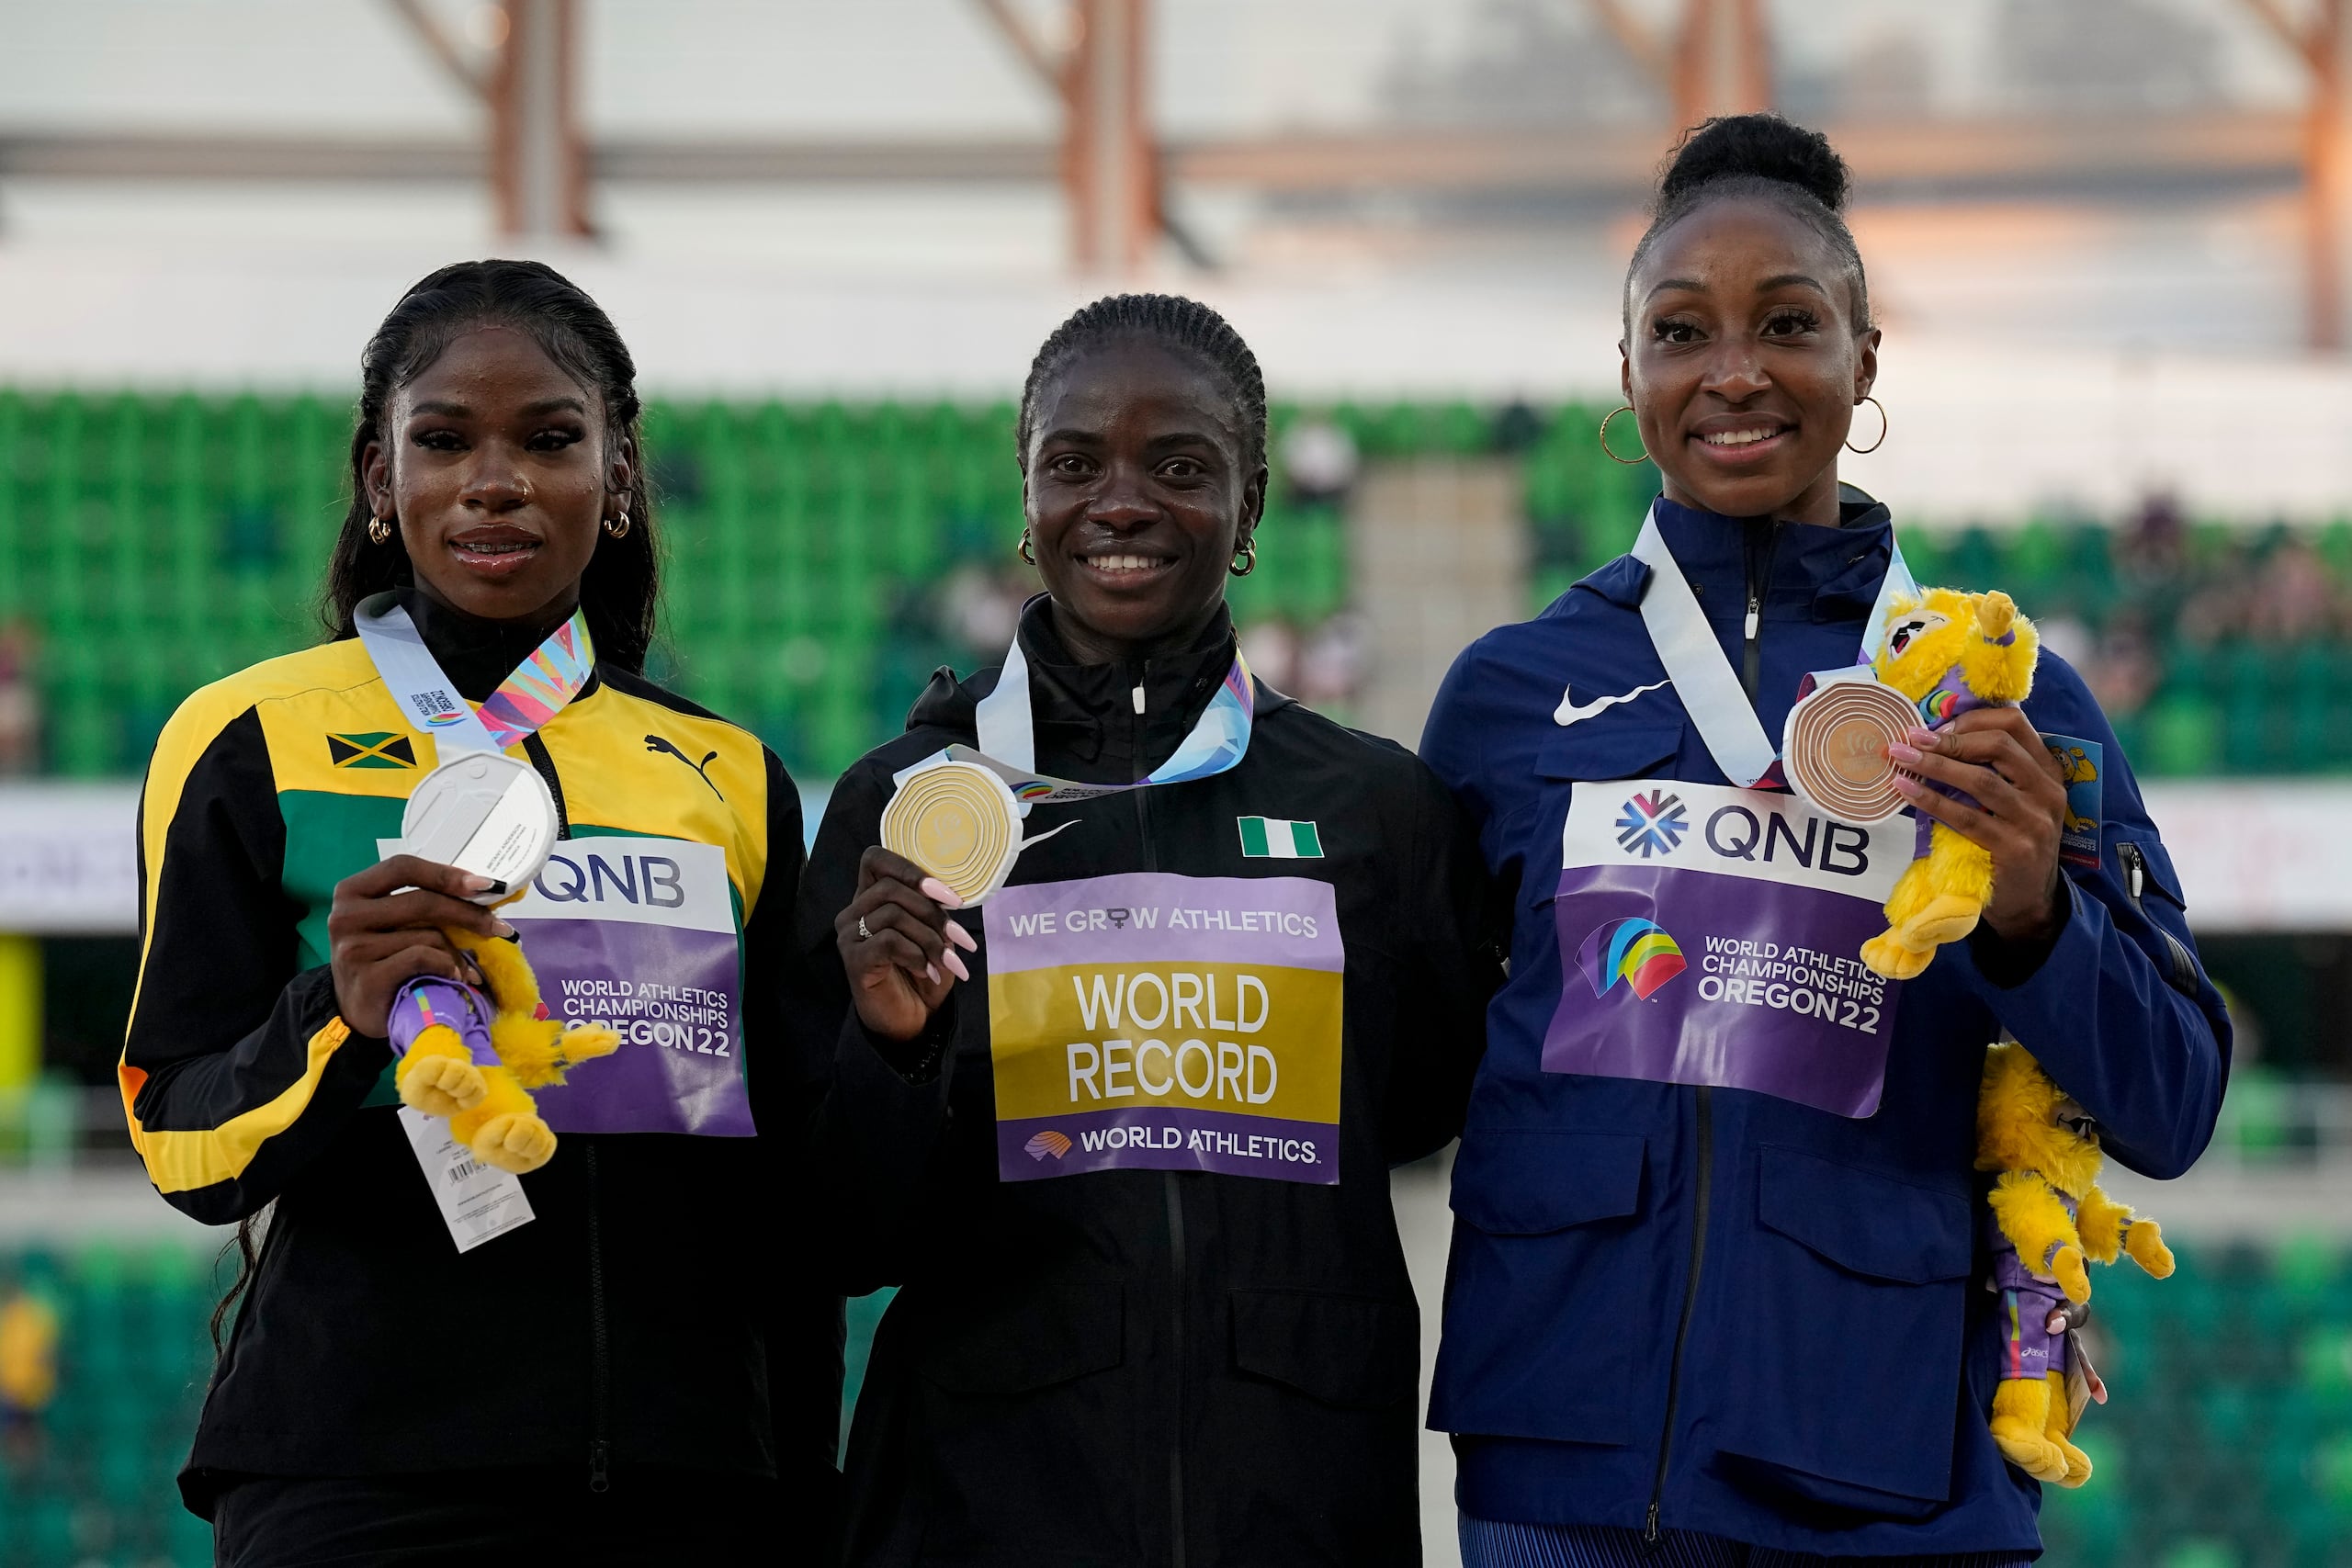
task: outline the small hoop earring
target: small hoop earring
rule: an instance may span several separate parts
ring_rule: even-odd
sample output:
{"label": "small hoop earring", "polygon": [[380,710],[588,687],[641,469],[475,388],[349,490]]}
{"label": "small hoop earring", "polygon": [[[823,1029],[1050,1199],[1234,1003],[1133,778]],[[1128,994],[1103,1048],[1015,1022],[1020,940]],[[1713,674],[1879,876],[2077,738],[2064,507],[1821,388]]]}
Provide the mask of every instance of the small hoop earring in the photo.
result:
{"label": "small hoop earring", "polygon": [[1017,546],[1016,552],[1020,558],[1028,565],[1034,567],[1037,564],[1035,553],[1029,527],[1024,525]]}
{"label": "small hoop earring", "polygon": [[392,536],[393,526],[387,519],[372,516],[366,526],[370,541],[379,547],[388,543]]}
{"label": "small hoop earring", "polygon": [[625,537],[630,531],[633,523],[629,514],[625,509],[619,514],[617,520],[607,519],[603,523],[604,531],[610,536],[616,539]]}
{"label": "small hoop earring", "polygon": [[1882,429],[1878,439],[1869,447],[1855,447],[1849,439],[1845,443],[1847,449],[1858,455],[1866,455],[1876,450],[1883,446],[1888,432],[1887,412],[1874,396],[1866,395],[1860,400],[1871,403],[1881,414]]}
{"label": "small hoop earring", "polygon": [[1640,456],[1631,458],[1619,457],[1608,445],[1607,435],[1610,425],[1618,415],[1634,412],[1632,405],[1627,404],[1611,411],[1601,423],[1599,432],[1599,439],[1602,450],[1611,460],[1623,466],[1637,466],[1649,460],[1645,448]]}
{"label": "small hoop earring", "polygon": [[1235,563],[1229,563],[1228,569],[1229,574],[1235,577],[1245,577],[1254,571],[1257,562],[1257,552],[1254,538],[1245,538],[1236,552]]}

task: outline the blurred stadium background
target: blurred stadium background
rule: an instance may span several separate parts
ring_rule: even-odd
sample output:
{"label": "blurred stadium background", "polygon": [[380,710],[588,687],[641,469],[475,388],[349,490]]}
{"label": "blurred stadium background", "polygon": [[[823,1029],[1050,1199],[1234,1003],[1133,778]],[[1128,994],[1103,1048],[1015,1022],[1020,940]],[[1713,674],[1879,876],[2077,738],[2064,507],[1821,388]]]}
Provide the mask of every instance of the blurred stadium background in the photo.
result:
{"label": "blurred stadium background", "polygon": [[[892,730],[930,669],[994,658],[1021,593],[1012,401],[1033,348],[1073,303],[1122,284],[1195,291],[1227,310],[1264,361],[1280,407],[1263,570],[1235,591],[1253,663],[1306,700],[1408,741],[1451,655],[1487,625],[1528,614],[1629,541],[1655,476],[1603,458],[1592,432],[1615,398],[1618,288],[1646,178],[1679,128],[1709,113],[1770,105],[1830,131],[1860,176],[1857,227],[1883,325],[1888,441],[1848,472],[1894,503],[1922,578],[2009,590],[2101,694],[2172,843],[2209,965],[2232,993],[2243,1031],[2222,1137],[2199,1170],[2169,1188],[2118,1179],[2181,1241],[2179,1276],[2101,1278],[2094,1335],[2116,1401],[2086,1423],[2099,1474],[2045,1510],[2052,1563],[2249,1568],[2352,1563],[2352,389],[2344,304],[2352,224],[2352,3],[2336,0],[0,0],[0,1566],[205,1562],[208,1539],[170,1487],[203,1390],[218,1241],[155,1200],[129,1155],[110,1083],[135,963],[132,811],[146,750],[175,704],[198,683],[315,637],[314,585],[339,516],[356,349],[401,287],[454,256],[527,251],[569,269],[610,308],[640,360],[670,561],[662,676],[762,732],[818,804],[842,764]],[[1445,1232],[1442,1160],[1397,1179],[1432,1337]],[[1453,1561],[1447,1449],[1428,1442],[1429,1557]]]}

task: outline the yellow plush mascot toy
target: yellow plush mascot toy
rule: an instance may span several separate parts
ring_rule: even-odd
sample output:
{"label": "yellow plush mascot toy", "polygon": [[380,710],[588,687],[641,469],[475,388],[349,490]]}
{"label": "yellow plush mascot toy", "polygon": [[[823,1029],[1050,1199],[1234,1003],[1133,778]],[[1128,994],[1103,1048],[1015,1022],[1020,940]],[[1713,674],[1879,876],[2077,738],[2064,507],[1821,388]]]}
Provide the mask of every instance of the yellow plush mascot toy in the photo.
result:
{"label": "yellow plush mascot toy", "polygon": [[[2030,691],[2039,644],[2036,631],[2006,594],[1928,588],[1918,599],[1900,599],[1891,607],[1888,634],[1873,667],[1879,680],[1916,705],[1923,727],[1937,729],[1970,708],[2019,704]],[[1963,938],[1975,925],[1991,896],[1993,866],[1989,852],[1951,829],[1922,817],[1925,848],[1902,875],[1884,908],[1890,929],[1864,944],[1860,957],[1874,971],[1892,979],[1911,979],[1926,968],[1939,945]]]}
{"label": "yellow plush mascot toy", "polygon": [[2104,1161],[2095,1123],[2042,1070],[2022,1045],[1999,1043],[1988,1051],[1979,1092],[1976,1168],[1999,1173],[1989,1197],[1993,1272],[1986,1285],[2001,1296],[1997,1313],[2006,1340],[2004,1366],[1993,1403],[1990,1431],[2007,1460],[2040,1481],[2080,1486],[2091,1474],[2090,1460],[2068,1440],[2074,1418],[2065,1386],[2072,1347],[2065,1333],[2052,1334],[2048,1320],[2061,1302],[2086,1303],[2091,1293],[2085,1258],[2107,1264],[2126,1254],[2154,1278],[2168,1277],[2176,1265],[2156,1224],[2108,1198],[2095,1184]]}
{"label": "yellow plush mascot toy", "polygon": [[612,1053],[620,1043],[618,1032],[603,1025],[560,1023],[549,1016],[520,943],[449,928],[444,934],[474,962],[483,979],[483,989],[436,976],[422,976],[405,985],[393,999],[389,1033],[399,1058],[394,1079],[402,1103],[426,1114],[448,1119],[453,1138],[485,1164],[520,1175],[537,1169],[555,1153],[556,1136],[537,1111],[530,1090],[562,1082],[569,1066]]}

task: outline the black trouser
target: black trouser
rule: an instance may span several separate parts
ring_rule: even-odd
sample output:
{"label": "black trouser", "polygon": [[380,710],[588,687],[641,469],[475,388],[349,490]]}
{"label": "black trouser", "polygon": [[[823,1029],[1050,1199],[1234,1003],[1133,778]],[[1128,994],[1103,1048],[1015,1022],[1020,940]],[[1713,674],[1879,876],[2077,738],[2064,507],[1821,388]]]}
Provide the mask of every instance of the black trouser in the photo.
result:
{"label": "black trouser", "polygon": [[213,1510],[218,1568],[357,1568],[360,1564],[548,1562],[579,1564],[815,1564],[825,1561],[830,1545],[822,1520],[787,1518],[775,1481],[654,1469],[616,1472],[607,1492],[591,1492],[582,1466],[349,1477],[245,1476],[219,1493]]}

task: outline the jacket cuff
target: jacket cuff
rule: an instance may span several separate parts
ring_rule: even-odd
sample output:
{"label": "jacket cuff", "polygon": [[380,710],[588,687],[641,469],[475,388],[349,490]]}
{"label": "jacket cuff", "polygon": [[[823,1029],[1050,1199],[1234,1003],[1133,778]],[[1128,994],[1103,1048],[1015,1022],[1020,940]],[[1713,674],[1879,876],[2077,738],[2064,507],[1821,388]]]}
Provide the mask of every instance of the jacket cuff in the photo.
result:
{"label": "jacket cuff", "polygon": [[866,1028],[854,1007],[847,1013],[841,1046],[842,1055],[870,1063],[876,1057],[909,1087],[926,1087],[944,1079],[959,1020],[958,994],[951,990],[918,1035],[905,1042],[880,1035]]}
{"label": "jacket cuff", "polygon": [[327,1077],[339,1082],[357,1082],[363,1093],[372,1088],[393,1060],[389,1039],[361,1034],[341,1020],[331,966],[322,965],[299,973],[287,986],[285,997],[301,1040],[308,1041],[330,1026],[340,1025],[346,1032],[327,1069]]}
{"label": "jacket cuff", "polygon": [[2094,980],[2099,966],[2102,919],[2093,913],[2071,877],[2060,877],[2067,903],[2064,919],[2053,936],[2034,942],[2009,942],[1981,924],[1963,944],[1988,1001],[2007,1024],[2015,1017],[2061,1018]]}
{"label": "jacket cuff", "polygon": [[2033,978],[2045,965],[2068,931],[2078,923],[2079,896],[2071,879],[2062,874],[2059,879],[2066,902],[2058,928],[2049,936],[2018,942],[2004,938],[1981,919],[1968,935],[1967,943],[1980,975],[1996,988],[2009,991]]}

